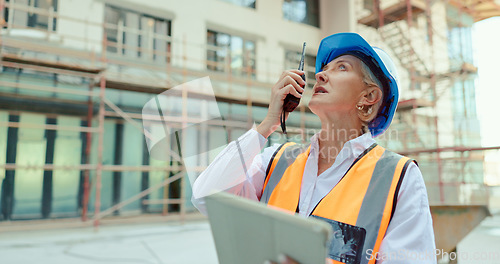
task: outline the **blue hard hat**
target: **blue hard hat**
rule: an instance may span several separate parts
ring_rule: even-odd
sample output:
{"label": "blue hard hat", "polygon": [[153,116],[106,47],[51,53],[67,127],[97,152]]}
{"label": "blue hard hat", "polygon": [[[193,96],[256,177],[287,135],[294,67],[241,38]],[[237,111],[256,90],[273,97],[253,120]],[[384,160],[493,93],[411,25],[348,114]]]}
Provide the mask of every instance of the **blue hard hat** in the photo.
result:
{"label": "blue hard hat", "polygon": [[381,106],[377,115],[369,124],[368,127],[374,137],[383,133],[389,126],[392,120],[397,107],[399,94],[397,82],[398,78],[395,65],[388,55],[382,50],[378,48],[370,46],[359,34],[353,33],[338,33],[324,38],[321,42],[317,53],[316,64],[316,73],[321,72],[324,66],[336,58],[343,55],[351,55],[356,57],[363,61],[370,69],[376,77],[381,83],[384,96]]}

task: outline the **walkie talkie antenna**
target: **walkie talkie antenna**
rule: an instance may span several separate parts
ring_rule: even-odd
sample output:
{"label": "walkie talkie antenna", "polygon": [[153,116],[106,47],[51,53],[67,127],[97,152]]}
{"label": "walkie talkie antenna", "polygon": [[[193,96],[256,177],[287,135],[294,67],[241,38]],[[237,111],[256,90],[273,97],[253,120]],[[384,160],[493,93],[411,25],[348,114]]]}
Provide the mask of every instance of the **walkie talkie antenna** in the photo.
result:
{"label": "walkie talkie antenna", "polygon": [[304,69],[304,62],[305,54],[306,42],[304,42],[303,45],[302,53],[301,58],[298,69],[299,70],[303,71]]}

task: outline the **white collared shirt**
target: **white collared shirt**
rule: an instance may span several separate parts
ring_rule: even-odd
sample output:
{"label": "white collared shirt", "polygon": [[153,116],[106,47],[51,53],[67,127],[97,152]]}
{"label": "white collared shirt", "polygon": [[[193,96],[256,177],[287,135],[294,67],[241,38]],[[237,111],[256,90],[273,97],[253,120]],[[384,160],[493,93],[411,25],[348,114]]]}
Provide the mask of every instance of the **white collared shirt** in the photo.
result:
{"label": "white collared shirt", "polygon": [[[206,213],[203,197],[218,191],[226,191],[258,202],[262,192],[268,164],[273,154],[279,146],[279,143],[267,148],[260,153],[268,140],[255,130],[251,129],[237,140],[230,143],[214,160],[196,180],[193,185],[193,193],[192,202],[202,213]],[[399,191],[395,213],[390,223],[381,245],[379,258],[385,257],[386,261],[381,260],[376,263],[437,263],[434,257],[435,246],[432,222],[425,185],[420,171],[415,164],[411,163],[407,170]],[[340,180],[357,157],[375,142],[369,132],[345,143],[335,160],[333,165],[318,176],[318,156],[319,152],[318,133],[311,138],[311,149],[305,167],[301,188],[299,202],[299,215],[307,217],[319,202]]]}

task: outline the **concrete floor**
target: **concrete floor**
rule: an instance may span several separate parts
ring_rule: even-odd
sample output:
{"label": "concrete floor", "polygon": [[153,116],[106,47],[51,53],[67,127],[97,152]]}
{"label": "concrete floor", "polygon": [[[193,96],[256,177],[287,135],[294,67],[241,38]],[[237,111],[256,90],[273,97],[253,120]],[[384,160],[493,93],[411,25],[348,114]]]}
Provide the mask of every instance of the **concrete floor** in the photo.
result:
{"label": "concrete floor", "polygon": [[[123,263],[180,264],[200,263],[213,264],[218,263],[210,228],[206,220],[188,221],[183,225],[176,222],[117,225],[102,225],[97,233],[90,227],[80,228],[7,232],[0,233],[0,263],[5,264],[47,263],[54,264]],[[478,263],[485,264],[500,263],[500,213],[486,219],[472,232],[459,243],[457,255],[459,264]],[[452,259],[455,255],[449,255]]]}
{"label": "concrete floor", "polygon": [[107,226],[101,226],[98,232],[94,232],[93,228],[83,228],[29,231],[7,232],[0,234],[0,263],[5,264],[49,263],[57,264],[122,263],[175,264],[200,263],[214,264],[218,263],[210,228],[207,221],[194,221],[181,225],[176,222],[133,225]]}
{"label": "concrete floor", "polygon": [[495,214],[495,215],[487,218],[476,228],[463,239],[457,246],[457,256],[459,264],[475,264],[479,263],[484,264],[500,264],[500,214]]}

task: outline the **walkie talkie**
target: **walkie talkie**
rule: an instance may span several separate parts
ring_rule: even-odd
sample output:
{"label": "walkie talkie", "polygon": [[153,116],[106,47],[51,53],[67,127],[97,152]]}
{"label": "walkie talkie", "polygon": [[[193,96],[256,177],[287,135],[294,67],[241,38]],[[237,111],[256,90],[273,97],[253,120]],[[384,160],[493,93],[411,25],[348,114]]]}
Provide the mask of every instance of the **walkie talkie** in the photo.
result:
{"label": "walkie talkie", "polygon": [[[291,94],[288,94],[284,100],[283,106],[283,110],[280,121],[282,130],[284,134],[287,134],[286,130],[285,117],[285,113],[294,111],[299,104],[300,102],[300,98],[298,98]],[[304,63],[305,53],[306,42],[304,42],[303,45],[302,53],[301,58],[298,69],[299,70],[303,71],[304,67]],[[304,81],[305,83],[306,77],[305,79],[305,74],[302,74],[301,77]],[[305,86],[304,84],[303,89]]]}
{"label": "walkie talkie", "polygon": [[[291,94],[288,94],[284,100],[283,109],[286,112],[290,112],[294,111],[297,106],[299,105],[300,99]],[[302,53],[301,58],[298,69],[299,70],[303,71],[304,67],[304,63],[305,53],[306,42],[304,42],[303,45]],[[305,74],[300,75],[305,82]]]}

